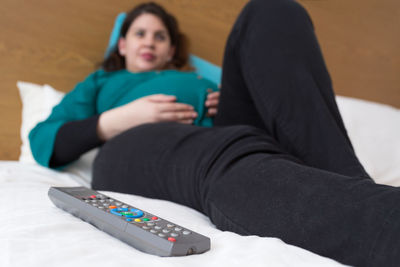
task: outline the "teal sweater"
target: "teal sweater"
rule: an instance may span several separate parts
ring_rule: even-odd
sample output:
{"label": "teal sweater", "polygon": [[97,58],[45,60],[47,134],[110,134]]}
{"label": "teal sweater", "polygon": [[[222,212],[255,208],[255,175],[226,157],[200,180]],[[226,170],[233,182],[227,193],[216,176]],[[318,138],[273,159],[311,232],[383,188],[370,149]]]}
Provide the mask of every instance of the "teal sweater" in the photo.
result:
{"label": "teal sweater", "polygon": [[192,72],[183,72],[172,70],[158,71],[138,73],[132,73],[126,70],[122,70],[111,72],[106,72],[102,70],[98,70],[87,77],[84,81],[80,83],[70,92],[66,95],[58,105],[54,107],[49,117],[44,121],[40,123],[30,132],[29,137],[32,153],[36,161],[42,165],[48,167],[51,157],[56,136],[60,127],[67,122],[86,119],[130,102],[141,97],[154,94],[162,94],[173,95],[177,97],[177,102],[186,103],[194,106],[198,116],[194,122],[195,125],[212,127],[212,119],[206,116],[207,111],[204,105],[207,95],[207,90],[210,89],[214,91],[218,90],[216,84],[200,77],[196,74]]}

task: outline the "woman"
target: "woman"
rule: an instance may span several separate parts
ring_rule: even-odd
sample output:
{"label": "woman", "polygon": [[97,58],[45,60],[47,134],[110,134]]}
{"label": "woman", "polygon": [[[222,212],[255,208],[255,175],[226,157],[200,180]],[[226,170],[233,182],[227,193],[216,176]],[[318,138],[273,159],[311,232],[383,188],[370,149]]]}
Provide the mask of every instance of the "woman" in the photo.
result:
{"label": "woman", "polygon": [[[181,118],[180,122],[142,123],[150,120],[128,120],[122,110],[117,116],[118,108],[128,110],[133,117],[139,114],[130,106],[152,106],[142,98],[119,107],[102,112],[96,116],[62,124],[58,131],[51,157],[65,150],[58,147],[64,144],[75,147],[68,139],[70,135],[77,135],[76,139],[85,141],[77,141],[77,147],[93,147],[105,140],[93,166],[93,189],[110,190],[169,200],[192,207],[207,215],[219,229],[233,231],[240,234],[278,237],[285,241],[347,264],[359,266],[397,266],[400,262],[400,229],[399,188],[375,184],[362,167],[355,155],[348,138],[335,102],[331,84],[308,16],[302,7],[292,0],[252,0],[244,8],[233,28],[226,46],[220,102],[216,119],[216,127],[208,128],[189,125],[190,112],[188,107],[178,109],[188,116]],[[119,52],[125,59],[128,69],[135,65],[134,47],[137,43],[126,37],[119,42]],[[146,34],[160,32],[153,21],[141,27]],[[166,48],[165,61],[154,69],[164,68],[173,52]],[[132,21],[130,28],[150,15],[145,12]],[[31,135],[34,140],[40,129]],[[81,123],[86,131],[79,132]],[[152,53],[144,58],[153,59]]]}
{"label": "woman", "polygon": [[83,153],[132,127],[146,123],[169,121],[206,126],[212,126],[212,121],[210,117],[215,115],[219,94],[217,86],[191,72],[181,72],[176,69],[186,66],[188,55],[175,18],[168,14],[158,5],[151,3],[136,8],[129,13],[122,27],[118,48],[102,64],[103,69],[96,71],[90,75],[62,100],[61,104],[57,106],[47,120],[37,125],[30,134],[30,139],[33,154],[37,162],[44,166],[54,167],[61,167],[78,158]]}

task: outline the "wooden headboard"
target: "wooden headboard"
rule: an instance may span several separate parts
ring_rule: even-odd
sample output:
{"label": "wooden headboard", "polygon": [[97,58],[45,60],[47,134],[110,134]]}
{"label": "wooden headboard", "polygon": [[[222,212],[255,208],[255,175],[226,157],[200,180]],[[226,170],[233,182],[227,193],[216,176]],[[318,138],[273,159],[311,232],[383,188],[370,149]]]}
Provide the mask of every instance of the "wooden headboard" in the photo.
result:
{"label": "wooden headboard", "polygon": [[[121,0],[117,1],[99,0],[94,1],[70,0],[57,1],[51,0],[30,1],[16,0],[2,0],[0,7],[0,95],[0,116],[1,120],[0,141],[0,160],[15,160],[19,157],[21,113],[21,104],[16,86],[17,80],[50,85],[59,90],[68,91],[95,69],[95,65],[102,59],[115,18],[118,13],[131,9],[134,4],[145,1],[133,1]],[[335,89],[338,94],[386,103],[400,108],[400,39],[399,35],[400,23],[400,0],[299,0],[311,14],[328,67],[331,73]],[[169,11],[176,15],[180,22],[182,30],[189,38],[191,52],[216,64],[221,65],[225,40],[236,17],[247,0],[159,0]]]}

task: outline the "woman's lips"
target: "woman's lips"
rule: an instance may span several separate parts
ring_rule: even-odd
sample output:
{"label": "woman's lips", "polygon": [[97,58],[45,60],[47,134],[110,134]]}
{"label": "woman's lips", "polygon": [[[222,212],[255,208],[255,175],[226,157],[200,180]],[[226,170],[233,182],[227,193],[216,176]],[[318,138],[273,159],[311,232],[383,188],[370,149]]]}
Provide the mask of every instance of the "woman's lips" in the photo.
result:
{"label": "woman's lips", "polygon": [[155,57],[153,54],[149,53],[143,53],[145,54],[141,54],[141,56],[144,60],[148,61],[152,61],[156,58]]}

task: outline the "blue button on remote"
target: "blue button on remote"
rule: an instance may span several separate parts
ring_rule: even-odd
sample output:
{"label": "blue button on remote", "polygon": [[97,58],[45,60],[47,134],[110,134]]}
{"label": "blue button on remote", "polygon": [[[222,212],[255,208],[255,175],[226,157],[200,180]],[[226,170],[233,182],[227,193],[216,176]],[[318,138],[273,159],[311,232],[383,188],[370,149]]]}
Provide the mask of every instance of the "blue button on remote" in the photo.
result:
{"label": "blue button on remote", "polygon": [[134,213],[136,213],[136,215],[133,215],[133,218],[137,218],[142,217],[144,213],[142,213],[144,212],[138,209],[131,208],[130,211]]}

